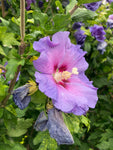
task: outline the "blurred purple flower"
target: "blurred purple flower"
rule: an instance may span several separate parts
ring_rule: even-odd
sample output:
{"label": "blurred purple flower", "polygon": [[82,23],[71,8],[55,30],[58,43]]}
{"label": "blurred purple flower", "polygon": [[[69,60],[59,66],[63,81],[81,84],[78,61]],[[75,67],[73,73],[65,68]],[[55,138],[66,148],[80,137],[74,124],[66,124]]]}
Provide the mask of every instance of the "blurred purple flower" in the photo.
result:
{"label": "blurred purple flower", "polygon": [[112,3],[113,1],[113,0],[107,0],[108,3]]}
{"label": "blurred purple flower", "polygon": [[109,19],[113,20],[113,14],[111,15],[109,15]]}
{"label": "blurred purple flower", "polygon": [[68,39],[69,33],[69,32],[64,31],[66,32],[59,32],[55,33],[52,37],[52,41],[51,42],[50,37],[45,37],[41,39],[37,42],[38,41],[34,41],[33,48],[39,52],[41,52],[40,57],[36,60],[33,61],[34,66],[37,71],[35,73],[36,82],[39,83],[39,90],[52,99],[54,106],[58,109],[64,112],[70,113],[74,113],[76,115],[80,115],[85,114],[87,110],[88,111],[89,107],[94,108],[96,104],[98,99],[97,94],[97,88],[93,87],[92,82],[88,80],[87,76],[86,78],[84,71],[88,68],[88,64],[85,60],[84,55],[87,53],[80,49],[80,45],[75,45],[71,43],[69,37]]}
{"label": "blurred purple flower", "polygon": [[84,44],[85,40],[87,36],[88,35],[85,35],[83,30],[79,29],[74,33],[74,36],[76,40],[77,44],[81,45],[82,47]]}
{"label": "blurred purple flower", "polygon": [[93,37],[94,36],[95,37],[97,41],[101,42],[105,40],[105,36],[106,32],[104,30],[103,26],[95,25],[92,27],[90,27],[90,31]]}
{"label": "blurred purple flower", "polygon": [[101,3],[101,1],[97,2],[96,2],[84,4],[84,6],[88,9],[92,11],[96,11],[99,7]]}
{"label": "blurred purple flower", "polygon": [[26,0],[27,5],[26,9],[29,10],[31,6],[31,3],[34,3],[35,5],[36,1],[37,0]]}
{"label": "blurred purple flower", "polygon": [[2,23],[2,20],[0,18],[0,23]]}
{"label": "blurred purple flower", "polygon": [[72,26],[73,30],[78,29],[84,24],[80,22],[75,22]]}
{"label": "blurred purple flower", "polygon": [[43,7],[43,1],[40,0],[38,3],[38,5],[40,8]]}
{"label": "blurred purple flower", "polygon": [[107,50],[105,49],[107,46],[107,44],[104,40],[103,42],[99,42],[97,46],[97,50],[102,54],[105,54],[103,53]]}
{"label": "blurred purple flower", "polygon": [[112,29],[113,27],[113,13],[111,16],[110,14],[106,24],[107,26],[108,27]]}

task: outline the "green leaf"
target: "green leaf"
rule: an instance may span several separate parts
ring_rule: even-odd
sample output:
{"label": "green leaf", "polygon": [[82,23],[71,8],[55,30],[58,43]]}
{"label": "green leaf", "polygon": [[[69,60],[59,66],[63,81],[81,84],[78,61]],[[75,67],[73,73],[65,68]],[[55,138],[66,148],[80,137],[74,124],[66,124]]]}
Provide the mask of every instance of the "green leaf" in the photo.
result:
{"label": "green leaf", "polygon": [[89,132],[90,126],[90,120],[86,117],[83,115],[81,117],[81,121],[87,128]]}
{"label": "green leaf", "polygon": [[66,13],[68,13],[72,10],[75,5],[76,3],[77,5],[77,1],[75,0],[71,0],[69,4],[69,5],[66,6]]}
{"label": "green leaf", "polygon": [[99,148],[101,150],[112,150],[113,148],[113,138],[111,138],[107,141],[104,141],[99,144],[97,144],[97,148]]}
{"label": "green leaf", "polygon": [[16,108],[16,113],[18,118],[20,118],[24,116],[28,108],[26,106],[26,108],[22,110],[18,108]]}
{"label": "green leaf", "polygon": [[33,142],[34,145],[38,145],[40,142],[41,144],[41,142],[44,138],[45,137],[49,134],[46,132],[38,132],[38,133],[34,139]]}
{"label": "green leaf", "polygon": [[0,82],[0,103],[6,95],[7,94],[8,86],[3,84],[4,83]]}
{"label": "green leaf", "polygon": [[9,105],[4,108],[7,110],[15,116],[17,116],[16,112],[13,106],[11,105]]}
{"label": "green leaf", "polygon": [[31,101],[36,104],[40,104],[45,103],[47,98],[45,94],[44,94],[38,90],[37,89],[37,93],[36,91],[32,96],[31,94]]}
{"label": "green leaf", "polygon": [[6,65],[7,72],[6,73],[6,77],[7,81],[11,81],[9,80],[13,79],[14,76],[16,71],[17,71],[17,67],[20,65],[24,65],[25,61],[24,59],[20,60],[15,59],[11,59],[7,62],[9,63]]}
{"label": "green leaf", "polygon": [[38,11],[34,11],[33,13],[33,17],[35,20],[39,20],[41,26],[44,27],[44,26],[48,20],[48,15],[46,13],[42,13]]}
{"label": "green leaf", "polygon": [[80,4],[84,4],[88,3],[97,2],[101,0],[78,0],[79,5]]}
{"label": "green leaf", "polygon": [[89,42],[85,42],[84,46],[84,50],[88,52],[90,52],[91,48],[91,44]]}
{"label": "green leaf", "polygon": [[26,149],[23,145],[16,143],[15,144],[12,148],[11,150],[26,150]]}
{"label": "green leaf", "polygon": [[3,45],[3,46],[7,47],[12,48],[12,45],[20,45],[20,41],[19,43],[15,37],[15,34],[13,33],[7,33],[6,30],[7,32],[7,27],[3,26],[5,27],[0,26],[0,41],[2,41]]}
{"label": "green leaf", "polygon": [[5,20],[4,18],[0,17],[0,20],[3,22],[1,24],[4,26],[8,26],[9,25],[9,21]]}
{"label": "green leaf", "polygon": [[1,39],[1,38],[4,34],[5,32],[6,34],[7,28],[6,26],[0,26],[0,41]]}
{"label": "green leaf", "polygon": [[31,127],[33,122],[33,119],[26,119],[26,120],[23,118],[17,120],[17,124],[14,129],[14,127],[10,128],[12,127],[8,128],[7,134],[11,137],[18,137],[26,133],[27,132],[27,128]]}
{"label": "green leaf", "polygon": [[0,108],[0,119],[3,115],[4,108],[3,110],[3,108]]}
{"label": "green leaf", "polygon": [[56,0],[55,3],[58,8],[59,8],[58,12],[60,13],[64,13],[64,10],[60,1],[58,0]]}
{"label": "green leaf", "polygon": [[89,150],[89,147],[87,143],[82,143],[80,147],[80,150]]}
{"label": "green leaf", "polygon": [[93,78],[94,83],[96,87],[101,88],[103,86],[108,85],[112,85],[113,83],[113,81],[112,80],[108,80],[106,77],[102,77],[100,78]]}
{"label": "green leaf", "polygon": [[56,14],[53,18],[54,25],[53,28],[54,30],[58,30],[59,32],[59,30],[64,28],[68,26],[68,25],[71,21],[71,19],[70,14],[64,15],[66,14]]}
{"label": "green leaf", "polygon": [[41,143],[38,149],[36,150],[48,150],[46,149],[51,150],[56,150],[57,148],[57,142],[52,138],[50,136],[48,132],[49,131],[44,131],[46,132],[38,132],[38,133],[34,139],[33,141],[34,145],[36,145],[40,143]]}
{"label": "green leaf", "polygon": [[1,38],[1,42],[2,41],[4,46],[7,47],[12,48],[12,45],[16,45],[19,46],[20,44],[21,43],[17,41],[15,37],[14,33],[5,33],[3,37]]}
{"label": "green leaf", "polygon": [[26,149],[23,145],[16,143],[11,146],[4,144],[0,145],[0,150],[26,150]]}
{"label": "green leaf", "polygon": [[85,8],[78,8],[72,15],[72,19],[73,17],[74,21],[81,22],[85,21],[89,19],[94,19],[95,16],[97,16],[97,13],[93,11],[89,10]]}
{"label": "green leaf", "polygon": [[2,47],[0,45],[0,54],[6,56],[6,55]]}
{"label": "green leaf", "polygon": [[73,115],[64,114],[63,112],[63,115],[64,121],[70,132],[75,133],[79,133],[80,131],[80,119],[76,116],[72,114]]}
{"label": "green leaf", "polygon": [[4,144],[1,145],[0,143],[0,150],[12,150],[11,146]]}

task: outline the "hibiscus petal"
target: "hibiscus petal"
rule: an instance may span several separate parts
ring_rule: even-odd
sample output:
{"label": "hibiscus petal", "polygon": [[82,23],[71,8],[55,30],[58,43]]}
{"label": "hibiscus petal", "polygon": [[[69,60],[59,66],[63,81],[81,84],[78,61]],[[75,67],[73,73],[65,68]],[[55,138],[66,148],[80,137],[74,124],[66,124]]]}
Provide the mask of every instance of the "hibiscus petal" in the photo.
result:
{"label": "hibiscus petal", "polygon": [[85,84],[84,79],[83,77],[83,81],[81,76],[79,79],[79,76],[75,76],[71,78],[70,79],[68,84],[67,82],[67,86],[66,84],[68,92],[72,93],[73,94],[74,94],[77,99],[78,100],[76,104],[77,104],[77,106],[87,105],[88,106],[92,108],[94,108],[96,104],[98,99],[97,94],[97,88],[93,87],[92,83],[89,81],[88,83],[88,79],[86,83]]}
{"label": "hibiscus petal", "polygon": [[57,86],[52,76],[51,75],[41,74],[37,72],[35,72],[35,74],[36,82],[39,83],[39,90],[49,97],[53,99],[57,99],[58,91],[57,90]]}
{"label": "hibiscus petal", "polygon": [[41,39],[37,42],[36,40],[33,44],[34,51],[35,50],[39,52],[45,51],[52,47],[56,46],[57,45],[59,44],[57,43],[55,43],[51,41],[49,36],[45,37]]}
{"label": "hibiscus petal", "polygon": [[65,54],[58,67],[58,68],[62,68],[61,67],[66,65],[67,67],[67,71],[70,71],[71,73],[72,69],[72,68],[76,67],[78,70],[78,72],[85,71],[88,67],[88,63],[86,62],[84,57],[83,56],[87,53],[83,51],[79,48],[81,47],[77,45],[75,46],[76,45],[72,45],[70,49],[66,49]]}
{"label": "hibiscus petal", "polygon": [[34,65],[36,69],[37,70],[43,73],[50,74],[54,73],[55,69],[55,67],[56,69],[59,63],[62,59],[64,55],[65,51],[65,49],[60,49],[60,46],[59,45],[53,48],[49,51],[43,51],[38,59],[33,61]]}
{"label": "hibiscus petal", "polygon": [[64,31],[64,32],[61,31],[56,33],[52,36],[52,41],[60,44],[62,48],[65,47],[66,49],[70,47],[71,45],[71,43],[69,37],[68,37],[70,33],[68,31]]}

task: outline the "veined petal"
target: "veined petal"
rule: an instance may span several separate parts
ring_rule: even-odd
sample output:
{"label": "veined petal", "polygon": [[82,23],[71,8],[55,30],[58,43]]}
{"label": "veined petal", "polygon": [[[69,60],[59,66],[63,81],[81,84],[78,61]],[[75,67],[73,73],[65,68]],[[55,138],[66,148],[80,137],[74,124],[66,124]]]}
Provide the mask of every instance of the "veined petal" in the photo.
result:
{"label": "veined petal", "polygon": [[66,49],[65,54],[63,58],[59,64],[58,68],[61,68],[62,66],[66,66],[66,70],[71,72],[74,67],[76,67],[78,70],[78,72],[85,71],[88,67],[88,63],[86,62],[84,57],[83,57],[86,53],[87,52],[83,52],[80,48],[80,46],[76,45],[77,46],[73,45],[69,48],[71,49]]}
{"label": "veined petal", "polygon": [[60,46],[59,45],[51,49],[51,51],[43,51],[38,59],[33,61],[34,65],[36,69],[37,70],[43,73],[50,74],[54,73],[54,72],[57,67],[59,63],[62,59],[65,53],[65,49],[60,49]]}
{"label": "veined petal", "polygon": [[66,87],[68,91],[69,92],[75,95],[75,98],[76,96],[78,101],[77,102],[78,107],[79,106],[86,105],[92,108],[94,108],[96,104],[98,99],[97,94],[97,88],[93,87],[92,83],[90,81],[84,82],[84,78],[83,81],[81,77],[79,79],[79,76],[75,76],[71,78],[70,77],[70,81],[71,82],[67,83]]}
{"label": "veined petal", "polygon": [[35,50],[39,52],[50,50],[48,49],[51,48],[59,44],[57,43],[55,43],[51,41],[49,36],[45,37],[39,40],[40,41],[35,41],[33,44],[34,51]]}
{"label": "veined petal", "polygon": [[39,84],[39,90],[49,97],[53,99],[57,99],[58,92],[56,83],[55,82],[52,76],[51,75],[43,74],[36,72],[35,73],[36,82],[41,84]]}

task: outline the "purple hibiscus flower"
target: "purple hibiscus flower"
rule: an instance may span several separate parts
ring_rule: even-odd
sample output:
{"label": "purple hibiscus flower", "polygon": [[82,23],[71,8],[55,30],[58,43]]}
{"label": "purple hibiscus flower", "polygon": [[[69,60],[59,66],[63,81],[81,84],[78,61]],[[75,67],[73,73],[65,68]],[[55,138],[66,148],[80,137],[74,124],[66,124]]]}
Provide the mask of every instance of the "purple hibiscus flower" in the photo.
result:
{"label": "purple hibiscus flower", "polygon": [[105,40],[105,36],[106,32],[104,30],[103,26],[95,25],[92,27],[90,27],[90,31],[93,37],[94,36],[95,37],[97,41],[101,42]]}
{"label": "purple hibiscus flower", "polygon": [[77,44],[81,45],[82,47],[84,44],[85,40],[87,36],[85,35],[83,30],[79,29],[74,33],[74,36],[76,40]]}
{"label": "purple hibiscus flower", "polygon": [[88,9],[92,11],[96,11],[99,7],[101,3],[101,1],[97,2],[96,2],[84,4],[84,6]]}
{"label": "purple hibiscus flower", "polygon": [[113,27],[113,13],[111,16],[110,14],[106,24],[107,26],[108,27],[112,29]]}
{"label": "purple hibiscus flower", "polygon": [[27,5],[26,9],[29,10],[31,6],[31,3],[34,3],[35,5],[36,1],[37,0],[26,0]]}
{"label": "purple hibiscus flower", "polygon": [[92,82],[88,80],[88,79],[85,75],[84,71],[88,68],[88,64],[85,60],[84,56],[87,52],[83,52],[81,48],[80,50],[80,45],[75,45],[71,43],[69,37],[68,39],[69,33],[69,32],[64,31],[66,32],[59,32],[55,33],[52,37],[52,42],[49,37],[45,37],[41,39],[37,42],[38,41],[34,41],[33,48],[39,52],[41,52],[40,56],[37,60],[33,61],[34,66],[37,71],[35,73],[36,82],[39,83],[39,90],[52,99],[52,101],[55,107],[60,110],[64,112],[70,113],[74,113],[76,115],[80,115],[85,114],[87,110],[88,111],[89,107],[94,108],[96,104],[98,99],[97,94],[97,88],[93,87]]}

